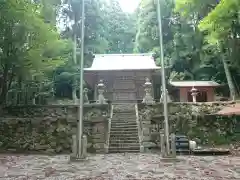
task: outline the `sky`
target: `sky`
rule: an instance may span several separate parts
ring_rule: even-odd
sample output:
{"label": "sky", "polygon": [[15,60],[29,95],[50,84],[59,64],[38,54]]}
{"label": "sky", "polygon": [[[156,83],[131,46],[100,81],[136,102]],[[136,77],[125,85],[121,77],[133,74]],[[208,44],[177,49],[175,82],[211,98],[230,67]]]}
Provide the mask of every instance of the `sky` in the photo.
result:
{"label": "sky", "polygon": [[123,11],[131,13],[134,12],[134,11],[137,7],[140,1],[141,0],[118,0],[123,10]]}

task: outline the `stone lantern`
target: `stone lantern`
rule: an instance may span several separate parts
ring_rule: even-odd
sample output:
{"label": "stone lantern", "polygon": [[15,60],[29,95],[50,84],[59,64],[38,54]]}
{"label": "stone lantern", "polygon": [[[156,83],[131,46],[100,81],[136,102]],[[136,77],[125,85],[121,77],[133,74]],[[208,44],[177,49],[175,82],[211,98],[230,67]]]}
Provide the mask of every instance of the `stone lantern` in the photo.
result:
{"label": "stone lantern", "polygon": [[97,86],[98,90],[98,98],[97,103],[100,104],[106,104],[106,100],[103,94],[104,94],[105,90],[105,86],[103,82],[103,80],[100,80]]}
{"label": "stone lantern", "polygon": [[152,94],[152,84],[149,79],[150,78],[146,78],[146,81],[144,85],[145,90],[144,88],[145,92],[145,97],[143,99],[142,103],[150,104],[154,104],[155,102],[153,98],[151,92]]}
{"label": "stone lantern", "polygon": [[193,99],[193,103],[196,103],[197,102],[196,98],[198,93],[198,90],[194,87],[192,87],[191,92],[192,97]]}

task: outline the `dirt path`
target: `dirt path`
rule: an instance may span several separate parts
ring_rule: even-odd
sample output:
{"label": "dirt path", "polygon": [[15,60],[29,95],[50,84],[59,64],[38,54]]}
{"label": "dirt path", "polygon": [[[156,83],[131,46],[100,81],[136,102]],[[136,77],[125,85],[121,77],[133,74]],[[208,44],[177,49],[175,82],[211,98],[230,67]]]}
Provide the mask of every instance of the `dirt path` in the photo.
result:
{"label": "dirt path", "polygon": [[94,155],[89,157],[87,161],[80,163],[74,163],[69,161],[69,156],[39,156],[35,155],[29,156],[14,156],[0,155],[0,180],[42,180],[40,179],[49,180],[122,180],[120,179],[129,180],[198,180],[235,180],[240,179],[240,157],[201,157],[185,156],[179,157],[180,161],[173,163],[172,162],[168,163],[160,160],[160,156],[156,154],[110,154],[106,155]]}

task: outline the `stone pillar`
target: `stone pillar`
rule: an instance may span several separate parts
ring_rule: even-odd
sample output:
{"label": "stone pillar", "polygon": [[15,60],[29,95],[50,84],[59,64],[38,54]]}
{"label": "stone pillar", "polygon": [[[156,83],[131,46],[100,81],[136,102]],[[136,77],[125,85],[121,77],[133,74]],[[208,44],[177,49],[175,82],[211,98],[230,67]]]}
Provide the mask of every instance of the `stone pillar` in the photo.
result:
{"label": "stone pillar", "polygon": [[142,144],[140,145],[143,145],[139,148],[141,148],[141,153],[148,149],[149,148],[149,144],[151,144],[151,120],[149,118],[146,118],[142,119],[140,123],[142,123]]}
{"label": "stone pillar", "polygon": [[160,144],[161,154],[163,158],[164,156],[165,158],[166,154],[165,141],[164,134],[162,133],[160,133]]}
{"label": "stone pillar", "polygon": [[176,158],[176,138],[175,134],[172,133],[170,137],[171,139],[171,154],[173,158]]}
{"label": "stone pillar", "polygon": [[106,104],[106,100],[104,96],[105,88],[105,84],[104,86],[103,80],[100,80],[97,86],[98,90],[98,98],[97,103],[100,104]]}
{"label": "stone pillar", "polygon": [[82,140],[82,149],[83,147],[82,152],[82,157],[85,159],[87,156],[87,143],[88,145],[87,140],[87,136],[85,135],[83,135]]}
{"label": "stone pillar", "polygon": [[191,93],[193,99],[193,103],[196,103],[197,102],[196,98],[198,93],[198,90],[196,88],[192,87],[191,92]]}
{"label": "stone pillar", "polygon": [[77,148],[76,135],[73,135],[72,138],[72,151],[71,158],[76,158],[77,154]]}
{"label": "stone pillar", "polygon": [[154,104],[155,102],[152,96],[152,84],[149,79],[150,78],[146,78],[146,81],[144,85],[145,90],[144,88],[145,92],[145,97],[143,99],[142,103],[150,104]]}

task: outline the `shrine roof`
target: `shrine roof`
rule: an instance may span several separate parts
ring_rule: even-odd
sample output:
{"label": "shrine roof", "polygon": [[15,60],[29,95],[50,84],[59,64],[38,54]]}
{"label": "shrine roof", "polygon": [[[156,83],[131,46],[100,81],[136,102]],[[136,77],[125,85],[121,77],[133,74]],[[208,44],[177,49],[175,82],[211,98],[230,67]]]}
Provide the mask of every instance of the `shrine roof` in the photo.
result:
{"label": "shrine roof", "polygon": [[170,81],[170,83],[172,86],[179,87],[216,87],[221,85],[216,82],[212,81]]}
{"label": "shrine roof", "polygon": [[97,71],[116,70],[114,71],[121,70],[148,70],[161,69],[160,67],[156,66],[154,59],[152,55],[153,54],[96,54],[91,67],[90,68],[86,68],[83,70],[88,71]]}

